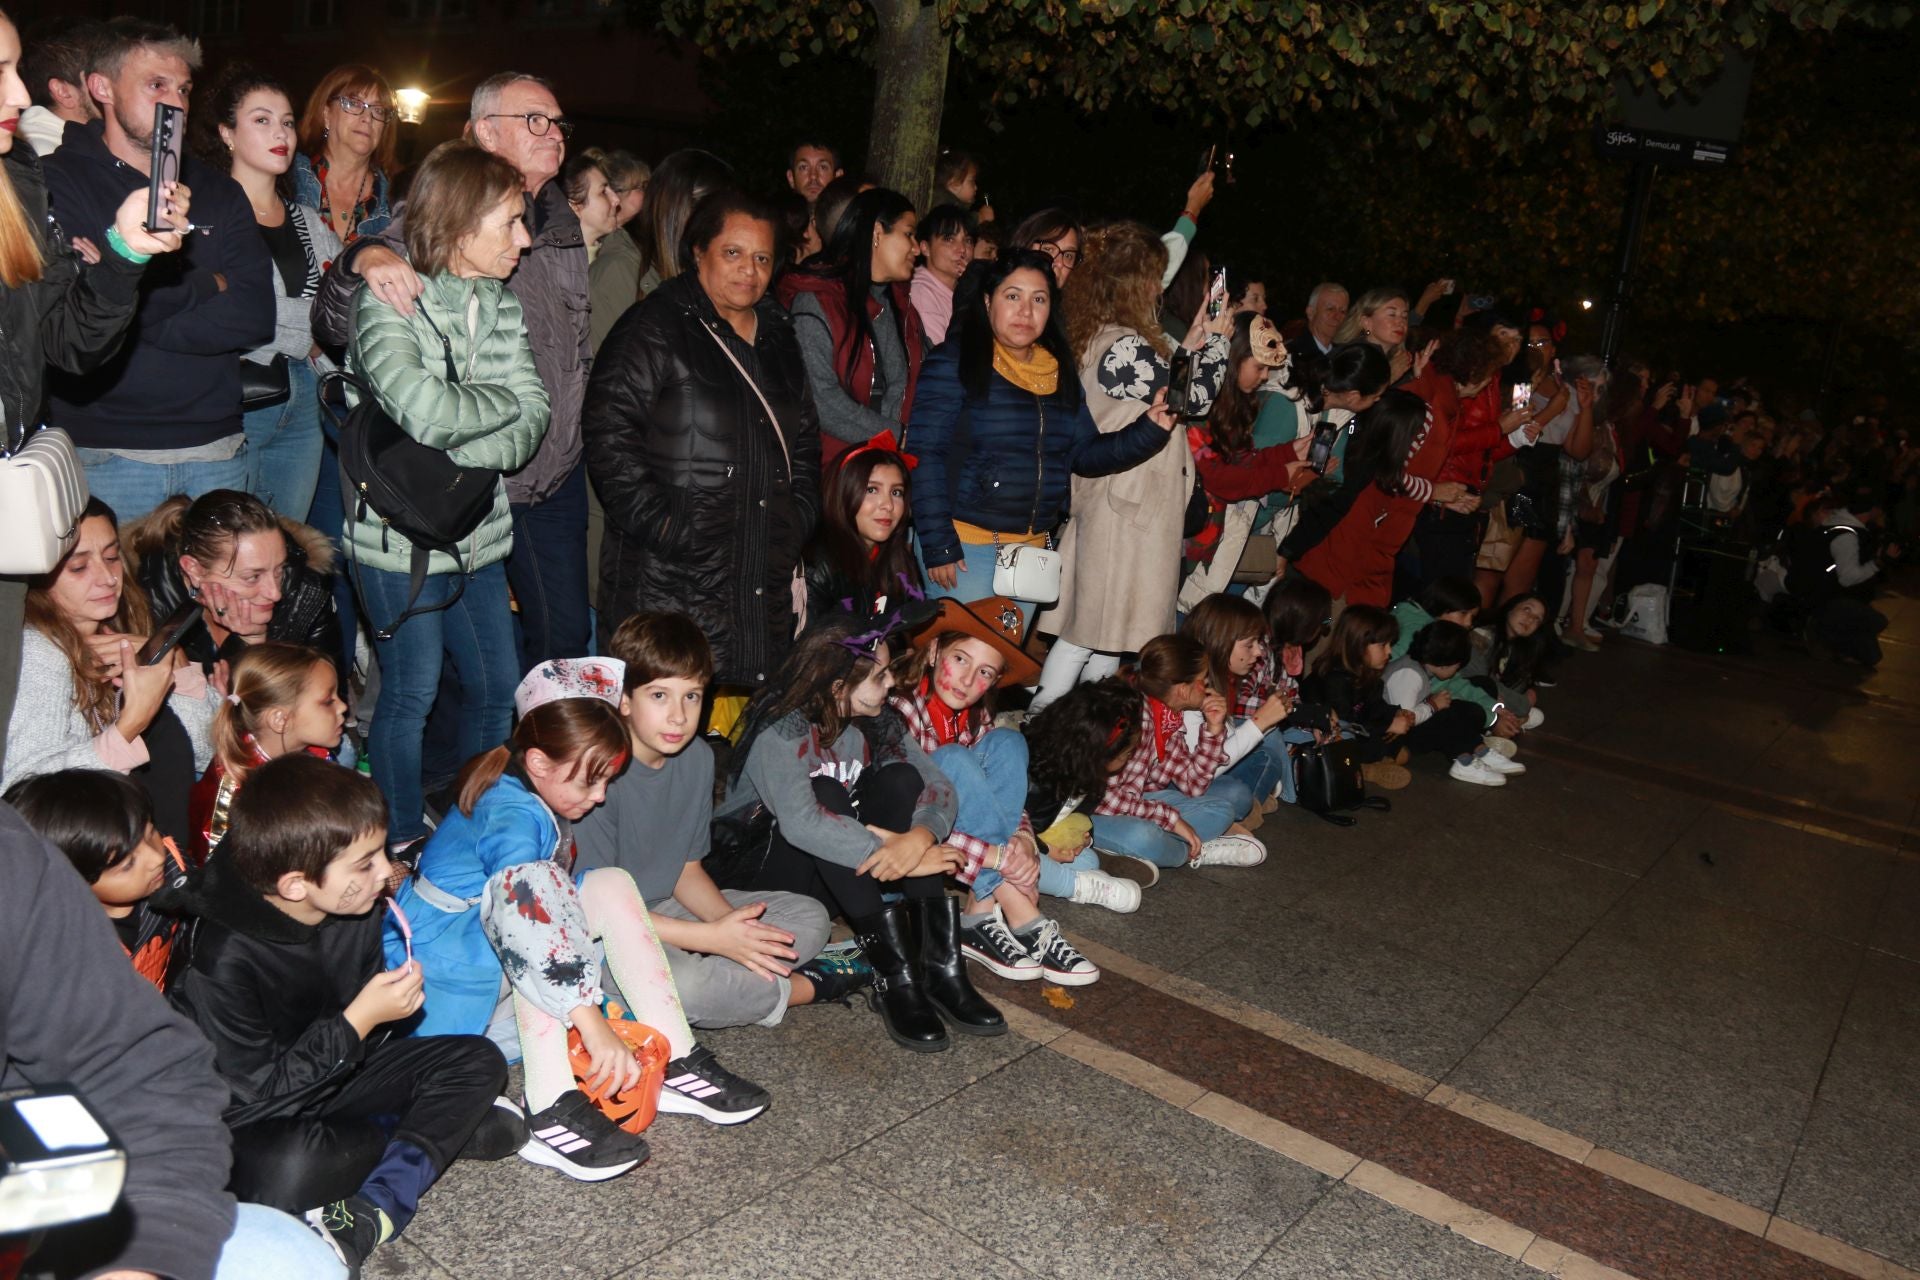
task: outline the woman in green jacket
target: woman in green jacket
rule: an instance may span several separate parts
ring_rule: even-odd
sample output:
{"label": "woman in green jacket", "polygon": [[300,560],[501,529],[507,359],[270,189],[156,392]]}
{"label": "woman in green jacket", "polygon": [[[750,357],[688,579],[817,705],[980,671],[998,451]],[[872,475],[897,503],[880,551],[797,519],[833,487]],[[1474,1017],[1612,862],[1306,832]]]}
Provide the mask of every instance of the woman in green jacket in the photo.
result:
{"label": "woman in green jacket", "polygon": [[[432,152],[417,172],[403,222],[409,257],[425,288],[405,315],[362,288],[354,304],[350,364],[389,416],[413,439],[443,450],[462,466],[513,472],[531,460],[549,424],[549,397],[536,372],[519,302],[503,285],[530,243],[520,174],[507,163],[468,142],[449,142]],[[492,511],[460,546],[461,558],[435,551],[420,595],[409,604],[412,544],[370,511],[350,502],[344,541],[363,609],[375,631],[393,633],[375,642],[382,678],[369,740],[373,775],[392,807],[388,842],[397,851],[425,836],[424,796],[453,778],[422,779],[422,737],[441,684],[443,661],[452,663],[459,689],[457,744],[462,762],[498,745],[510,732],[513,692],[520,676],[504,565],[512,544],[511,516],[504,484],[496,482]],[[450,349],[456,378],[449,381],[442,337]]]}

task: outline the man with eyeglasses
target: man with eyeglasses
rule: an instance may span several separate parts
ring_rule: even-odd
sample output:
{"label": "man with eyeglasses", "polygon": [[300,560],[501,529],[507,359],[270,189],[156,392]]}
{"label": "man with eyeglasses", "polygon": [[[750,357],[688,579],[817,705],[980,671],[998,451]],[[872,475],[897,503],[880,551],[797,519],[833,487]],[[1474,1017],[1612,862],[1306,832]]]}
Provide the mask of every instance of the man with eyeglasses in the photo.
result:
{"label": "man with eyeglasses", "polygon": [[[549,659],[586,656],[590,642],[587,549],[587,490],[579,423],[590,361],[588,260],[581,228],[557,178],[573,126],[563,115],[551,84],[531,75],[508,71],[485,79],[472,94],[468,129],[477,144],[511,163],[521,174],[528,199],[527,222],[532,241],[507,285],[521,303],[537,369],[551,400],[551,422],[539,451],[525,468],[504,477],[512,507],[514,541],[506,572],[520,610],[522,670]],[[324,342],[344,344],[353,293],[362,281],[380,299],[409,316],[422,284],[404,257],[404,207],[385,235],[357,242],[332,266],[315,302],[315,330]]]}

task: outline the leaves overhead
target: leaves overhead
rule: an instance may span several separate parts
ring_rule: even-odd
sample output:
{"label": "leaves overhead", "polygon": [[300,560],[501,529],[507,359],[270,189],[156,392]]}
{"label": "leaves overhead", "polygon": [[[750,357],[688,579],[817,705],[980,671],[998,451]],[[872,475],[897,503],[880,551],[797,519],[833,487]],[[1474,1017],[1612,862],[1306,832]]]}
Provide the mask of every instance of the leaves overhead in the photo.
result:
{"label": "leaves overhead", "polygon": [[[1426,147],[1445,129],[1461,129],[1479,145],[1505,152],[1601,117],[1615,77],[1672,98],[1713,76],[1727,44],[1755,50],[1778,28],[1830,31],[1845,24],[1898,29],[1910,19],[1907,5],[1869,0],[1646,0],[1539,3],[1487,0],[1374,3],[1297,0],[934,0],[957,55],[991,85],[991,108],[1055,95],[1096,113],[1127,97],[1170,106],[1199,121],[1242,128],[1301,121],[1318,112],[1361,112]],[[846,0],[817,6],[788,0],[660,0],[666,27],[714,53],[756,43],[778,50],[783,62],[867,47],[876,26],[875,6],[916,0]]]}

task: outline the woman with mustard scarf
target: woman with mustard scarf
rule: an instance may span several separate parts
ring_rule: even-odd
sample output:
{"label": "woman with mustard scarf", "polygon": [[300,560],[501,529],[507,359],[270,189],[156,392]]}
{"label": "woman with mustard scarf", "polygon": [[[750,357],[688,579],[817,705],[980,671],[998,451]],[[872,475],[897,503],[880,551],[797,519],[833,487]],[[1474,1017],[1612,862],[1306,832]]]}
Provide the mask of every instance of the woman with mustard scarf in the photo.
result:
{"label": "woman with mustard scarf", "polygon": [[[920,459],[913,479],[915,527],[932,594],[968,601],[992,596],[996,552],[1001,547],[1048,544],[1066,516],[1072,475],[1108,475],[1138,465],[1164,448],[1175,421],[1160,403],[1121,430],[1102,435],[1087,405],[1057,309],[1057,292],[1048,258],[1030,249],[1006,253],[986,271],[979,293],[956,315],[951,339],[928,356],[920,374],[905,446]],[[1036,602],[1016,601],[1029,621]]]}

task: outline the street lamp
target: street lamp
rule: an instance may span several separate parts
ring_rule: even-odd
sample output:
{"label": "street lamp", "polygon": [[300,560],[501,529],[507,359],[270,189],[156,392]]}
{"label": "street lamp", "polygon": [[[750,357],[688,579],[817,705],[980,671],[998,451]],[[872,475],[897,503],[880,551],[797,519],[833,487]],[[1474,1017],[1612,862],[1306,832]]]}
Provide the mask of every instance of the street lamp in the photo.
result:
{"label": "street lamp", "polygon": [[431,96],[424,90],[417,88],[403,88],[395,91],[395,99],[398,118],[401,122],[412,124],[421,124]]}
{"label": "street lamp", "polygon": [[1593,300],[1584,298],[1580,302],[1580,306],[1583,311],[1591,311],[1594,305]]}

